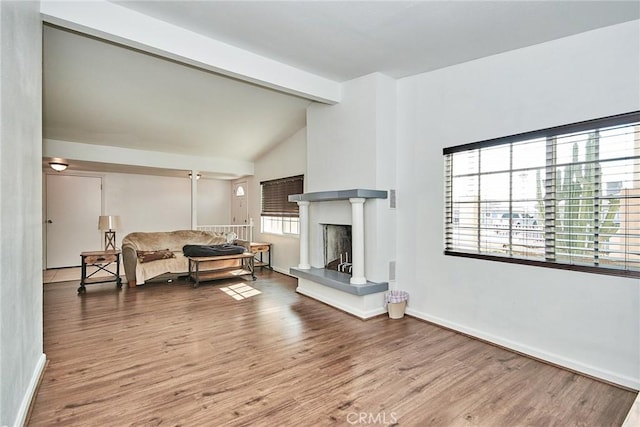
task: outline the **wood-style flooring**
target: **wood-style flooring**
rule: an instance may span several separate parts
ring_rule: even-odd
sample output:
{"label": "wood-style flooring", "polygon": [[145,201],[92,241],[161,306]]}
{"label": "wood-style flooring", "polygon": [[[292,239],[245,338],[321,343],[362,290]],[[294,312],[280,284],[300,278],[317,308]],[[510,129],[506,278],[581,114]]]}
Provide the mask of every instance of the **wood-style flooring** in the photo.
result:
{"label": "wood-style flooring", "polygon": [[[203,283],[196,290],[183,280],[150,282],[138,288],[117,290],[113,284],[90,285],[85,295],[76,295],[77,281],[44,285],[44,349],[49,361],[30,416],[29,426],[339,426],[362,425],[440,426],[620,426],[637,394],[587,378],[513,353],[409,317],[393,321],[383,316],[363,321],[294,292],[297,280],[268,270],[258,273],[258,281],[230,280]],[[262,292],[238,301],[219,288],[243,282]]]}
{"label": "wood-style flooring", "polygon": [[[43,283],[46,284],[57,282],[69,281],[74,280],[80,281],[81,273],[81,267],[70,267],[68,268],[60,268],[43,270]],[[97,271],[98,268],[91,266],[87,266],[87,276],[95,278],[102,277],[109,277],[108,273],[101,271]],[[111,271],[115,271],[115,264],[108,267]],[[124,269],[121,264],[120,271],[124,277]]]}

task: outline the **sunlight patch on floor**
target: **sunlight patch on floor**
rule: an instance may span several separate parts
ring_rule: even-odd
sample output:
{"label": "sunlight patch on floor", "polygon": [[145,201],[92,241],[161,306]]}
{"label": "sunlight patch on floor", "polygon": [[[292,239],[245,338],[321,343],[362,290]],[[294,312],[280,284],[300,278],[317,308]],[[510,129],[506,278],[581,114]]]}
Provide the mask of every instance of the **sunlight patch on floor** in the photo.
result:
{"label": "sunlight patch on floor", "polygon": [[248,285],[244,284],[237,284],[226,287],[222,287],[219,289],[236,300],[240,300],[248,298],[262,293],[258,290]]}

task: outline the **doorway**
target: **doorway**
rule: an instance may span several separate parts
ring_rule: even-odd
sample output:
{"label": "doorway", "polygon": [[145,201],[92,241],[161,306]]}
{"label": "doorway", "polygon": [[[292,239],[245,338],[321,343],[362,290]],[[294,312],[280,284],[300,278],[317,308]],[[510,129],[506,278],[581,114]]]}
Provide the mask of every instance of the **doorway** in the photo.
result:
{"label": "doorway", "polygon": [[46,269],[77,266],[81,264],[80,253],[84,251],[100,250],[102,242],[101,235],[98,229],[98,219],[102,211],[102,178],[93,176],[60,175],[46,174],[46,218],[45,222],[46,236]]}
{"label": "doorway", "polygon": [[246,200],[247,200],[247,181],[234,182],[232,189],[232,201],[231,205],[232,211],[232,220],[231,224],[236,225],[248,225],[248,208]]}

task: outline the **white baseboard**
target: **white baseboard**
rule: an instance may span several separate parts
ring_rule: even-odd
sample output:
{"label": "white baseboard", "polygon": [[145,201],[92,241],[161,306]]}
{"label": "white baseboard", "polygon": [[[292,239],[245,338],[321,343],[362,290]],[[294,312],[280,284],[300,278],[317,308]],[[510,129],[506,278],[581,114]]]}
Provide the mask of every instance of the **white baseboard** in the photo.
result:
{"label": "white baseboard", "polygon": [[640,395],[638,395],[627,415],[627,416],[621,427],[632,427],[636,426],[636,427],[640,425]]}
{"label": "white baseboard", "polygon": [[284,270],[284,269],[278,267],[272,266],[273,271],[275,271],[282,274],[292,277],[295,277],[290,274],[288,269]]}
{"label": "white baseboard", "polygon": [[383,307],[367,310],[360,310],[352,305],[346,304],[338,299],[329,297],[330,296],[316,292],[310,289],[302,289],[299,285],[296,292],[322,302],[345,312],[353,315],[364,320],[370,318],[386,313],[386,309]]}
{"label": "white baseboard", "polygon": [[14,424],[15,427],[24,426],[26,421],[32,401],[35,399],[35,395],[46,364],[46,356],[43,352],[39,358],[33,373],[31,379],[20,406]]}
{"label": "white baseboard", "polygon": [[480,339],[515,351],[578,372],[616,384],[636,390],[640,390],[640,378],[634,378],[585,364],[581,362],[571,359],[517,342],[506,339],[472,328],[452,322],[417,311],[407,307],[406,312],[409,315]]}

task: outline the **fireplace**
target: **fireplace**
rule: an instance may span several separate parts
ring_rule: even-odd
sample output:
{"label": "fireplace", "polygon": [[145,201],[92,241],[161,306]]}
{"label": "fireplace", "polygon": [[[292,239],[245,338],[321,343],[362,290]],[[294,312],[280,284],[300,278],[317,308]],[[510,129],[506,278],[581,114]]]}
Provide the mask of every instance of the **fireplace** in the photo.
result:
{"label": "fireplace", "polygon": [[[376,222],[389,210],[375,199],[387,199],[387,192],[379,190],[353,189],[307,193],[288,196],[289,201],[298,203],[300,212],[300,262],[298,266],[289,268],[291,275],[298,278],[297,292],[326,303],[364,319],[384,313],[384,292],[390,288],[387,281],[371,281],[366,278],[365,255],[365,230],[369,233],[369,251],[379,252],[380,240],[375,233],[378,229]],[[365,228],[365,202],[371,199],[369,213],[369,227]],[[374,261],[378,261],[377,257],[369,257]]]}
{"label": "fireplace", "polygon": [[[307,193],[288,196],[289,201],[298,203],[300,212],[300,262],[297,268],[293,267],[289,271],[296,277],[320,276],[319,283],[353,294],[362,295],[379,292],[388,288],[388,282],[370,282],[365,276],[365,249],[364,204],[369,199],[387,199],[387,192],[378,190],[354,189]],[[309,204],[315,204],[314,223],[310,228]],[[349,222],[348,214],[349,210],[351,214]],[[335,264],[335,269],[329,269]],[[328,241],[323,239],[323,234]]]}
{"label": "fireplace", "polygon": [[333,270],[351,275],[353,266],[352,240],[351,225],[327,224],[322,224],[323,234],[324,263],[325,269]]}

